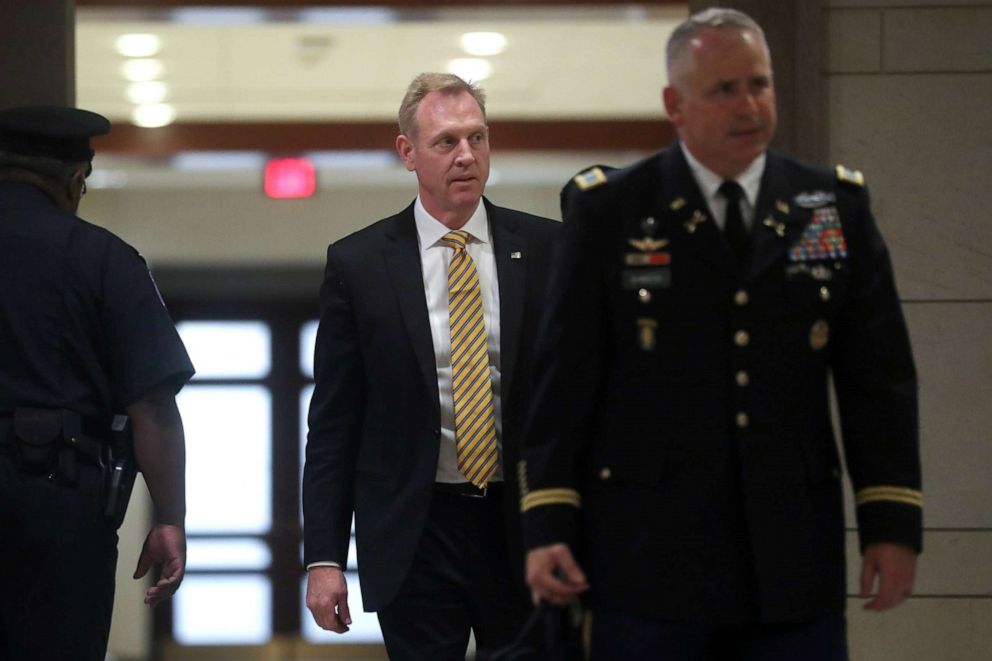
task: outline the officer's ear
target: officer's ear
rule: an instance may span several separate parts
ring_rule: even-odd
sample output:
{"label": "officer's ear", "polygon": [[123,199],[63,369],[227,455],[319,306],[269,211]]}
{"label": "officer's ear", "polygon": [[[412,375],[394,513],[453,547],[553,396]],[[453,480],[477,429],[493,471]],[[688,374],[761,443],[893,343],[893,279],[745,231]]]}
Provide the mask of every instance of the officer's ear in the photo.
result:
{"label": "officer's ear", "polygon": [[73,171],[66,183],[66,195],[67,209],[75,214],[78,210],[79,205],[82,197],[86,192],[86,173],[89,167],[81,166]]}

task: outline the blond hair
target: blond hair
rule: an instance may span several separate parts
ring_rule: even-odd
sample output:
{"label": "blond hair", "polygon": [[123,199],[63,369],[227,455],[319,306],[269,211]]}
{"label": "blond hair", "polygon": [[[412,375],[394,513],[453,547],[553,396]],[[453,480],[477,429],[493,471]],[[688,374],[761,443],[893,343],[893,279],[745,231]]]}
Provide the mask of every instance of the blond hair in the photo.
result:
{"label": "blond hair", "polygon": [[417,132],[416,113],[422,100],[431,92],[439,92],[446,95],[455,95],[465,92],[469,93],[476,101],[482,113],[484,122],[486,117],[485,102],[486,97],[484,91],[473,83],[466,81],[454,74],[429,72],[420,74],[410,83],[399,108],[398,118],[399,132],[404,135],[413,135]]}

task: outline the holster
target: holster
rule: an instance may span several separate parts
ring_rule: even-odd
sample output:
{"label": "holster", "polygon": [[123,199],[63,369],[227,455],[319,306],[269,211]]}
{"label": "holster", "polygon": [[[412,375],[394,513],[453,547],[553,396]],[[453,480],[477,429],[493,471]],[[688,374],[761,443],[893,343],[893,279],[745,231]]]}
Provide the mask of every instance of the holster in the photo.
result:
{"label": "holster", "polygon": [[104,513],[111,522],[115,529],[120,527],[124,519],[138,469],[133,450],[133,438],[130,417],[123,415],[115,415],[111,425],[109,442],[106,446],[108,455],[106,463]]}

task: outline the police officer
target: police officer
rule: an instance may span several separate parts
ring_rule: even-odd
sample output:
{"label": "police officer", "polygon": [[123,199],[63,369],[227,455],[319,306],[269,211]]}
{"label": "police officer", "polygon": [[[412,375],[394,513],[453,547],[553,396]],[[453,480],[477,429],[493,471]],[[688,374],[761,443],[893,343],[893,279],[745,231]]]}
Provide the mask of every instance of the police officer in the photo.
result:
{"label": "police officer", "polygon": [[839,463],[828,402],[828,375],[835,385],[848,471],[854,486],[862,558],[861,591],[869,610],[892,609],[911,592],[921,539],[921,500],[915,370],[887,251],[872,216],[861,173],[806,165],[767,150],[775,129],[775,96],[768,49],[760,27],[739,11],[713,8],[689,18],[674,31],[668,45],[665,107],[678,132],[678,143],[627,169],[592,168],[576,177],[563,192],[564,233],[544,335],[543,374],[525,436],[522,503],[529,583],[536,596],[559,604],[589,589],[593,659],[721,659],[832,661],[846,659],[844,527]]}
{"label": "police officer", "polygon": [[155,566],[159,576],[144,598],[151,606],[171,596],[178,587],[185,569],[184,437],[174,395],[192,375],[193,367],[140,254],[116,236],[75,216],[91,169],[90,137],[109,132],[110,122],[95,113],[64,107],[24,107],[0,110],[0,464],[0,659],[6,661],[104,659],[113,603],[117,542],[115,522],[105,512],[112,490],[108,487],[111,459],[108,450],[111,421],[115,413],[126,413],[133,423],[133,453],[143,473],[154,504],[154,524],[145,541],[135,574],[138,579]]}

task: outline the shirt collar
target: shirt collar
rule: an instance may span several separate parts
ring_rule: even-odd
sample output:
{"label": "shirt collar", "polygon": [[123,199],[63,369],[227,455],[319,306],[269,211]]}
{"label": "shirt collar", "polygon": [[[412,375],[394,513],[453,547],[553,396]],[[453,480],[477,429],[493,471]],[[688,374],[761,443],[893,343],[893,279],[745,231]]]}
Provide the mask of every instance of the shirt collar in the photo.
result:
{"label": "shirt collar", "polygon": [[[418,235],[420,250],[424,251],[438,244],[442,237],[451,230],[430,214],[423,205],[419,194],[414,205],[414,214]],[[460,229],[469,233],[476,242],[489,243],[488,218],[484,202],[480,199],[475,211],[466,223]]]}
{"label": "shirt collar", "polygon": [[[680,142],[680,146],[697,183],[705,199],[708,203],[717,196],[718,190],[724,179],[719,176],[696,159],[684,144]],[[766,160],[766,153],[762,152],[735,180],[742,187],[747,202],[751,208],[755,207]]]}

